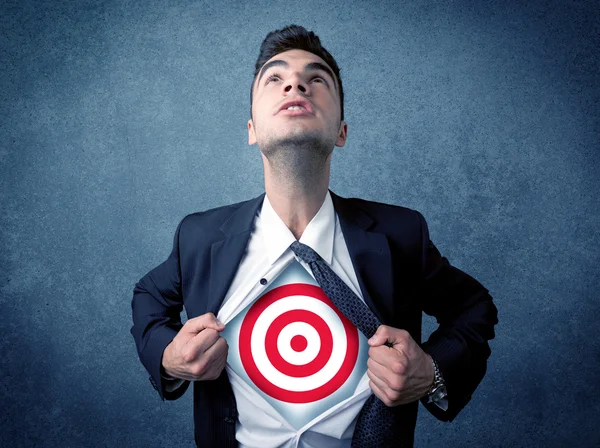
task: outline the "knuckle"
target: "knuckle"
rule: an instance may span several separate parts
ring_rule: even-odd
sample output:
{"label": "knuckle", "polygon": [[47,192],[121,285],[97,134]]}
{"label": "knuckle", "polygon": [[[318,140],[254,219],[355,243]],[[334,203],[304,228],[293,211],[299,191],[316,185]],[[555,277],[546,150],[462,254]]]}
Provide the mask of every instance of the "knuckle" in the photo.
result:
{"label": "knuckle", "polygon": [[220,376],[222,369],[222,368],[218,367],[220,368],[214,368],[210,370],[208,377],[210,380],[214,380],[218,378]]}
{"label": "knuckle", "polygon": [[199,317],[191,318],[186,321],[183,326],[183,328],[188,329],[190,329],[190,327],[195,327],[198,322],[202,320],[202,318],[200,315]]}
{"label": "knuckle", "polygon": [[193,374],[199,376],[203,375],[205,372],[206,366],[206,362],[204,361],[200,361],[194,367]]}
{"label": "knuckle", "polygon": [[182,358],[185,363],[191,363],[194,359],[194,352],[190,350],[187,350],[182,353]]}
{"label": "knuckle", "polygon": [[215,345],[217,345],[218,352],[220,353],[228,351],[228,346],[227,341],[222,337],[220,337],[216,340]]}
{"label": "knuckle", "polygon": [[382,400],[386,406],[391,407],[392,402],[387,395],[388,394],[384,394]]}
{"label": "knuckle", "polygon": [[396,399],[397,399],[398,392],[395,392],[402,389],[404,383],[403,382],[401,378],[396,377],[396,378],[391,381],[390,384],[391,388],[394,392],[393,393],[394,396],[391,398]]}
{"label": "knuckle", "polygon": [[201,334],[207,339],[216,339],[216,336],[218,336],[218,331],[211,328],[205,328],[202,332]]}
{"label": "knuckle", "polygon": [[216,325],[217,319],[215,315],[211,312],[210,312],[205,315],[206,317],[206,319],[205,319],[207,323],[212,323],[210,324]]}
{"label": "knuckle", "polygon": [[404,374],[405,372],[405,367],[403,363],[399,361],[395,361],[392,365],[392,371],[397,374]]}

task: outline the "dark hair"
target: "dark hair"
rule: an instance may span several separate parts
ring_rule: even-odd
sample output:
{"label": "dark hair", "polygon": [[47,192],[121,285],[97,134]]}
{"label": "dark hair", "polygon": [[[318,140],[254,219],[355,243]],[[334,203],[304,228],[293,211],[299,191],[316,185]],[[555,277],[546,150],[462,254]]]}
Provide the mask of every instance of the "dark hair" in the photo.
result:
{"label": "dark hair", "polygon": [[315,54],[325,61],[333,71],[338,83],[340,100],[341,116],[342,121],[344,118],[344,99],[342,83],[340,76],[340,70],[334,58],[321,44],[319,37],[311,31],[307,31],[304,27],[292,24],[282,29],[270,32],[263,41],[261,45],[259,55],[255,65],[255,70],[250,93],[250,117],[252,118],[253,87],[260,70],[265,63],[274,56],[283,52],[294,49],[300,49]]}

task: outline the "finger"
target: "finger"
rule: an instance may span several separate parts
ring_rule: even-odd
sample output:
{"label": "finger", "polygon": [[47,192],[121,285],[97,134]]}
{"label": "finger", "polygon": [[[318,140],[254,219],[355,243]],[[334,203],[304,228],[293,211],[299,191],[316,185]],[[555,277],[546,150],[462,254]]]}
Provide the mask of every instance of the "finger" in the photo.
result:
{"label": "finger", "polygon": [[387,397],[388,396],[389,388],[385,382],[371,371],[371,370],[367,369],[367,374],[370,380],[376,385],[379,390],[383,392],[386,396]]}
{"label": "finger", "polygon": [[203,330],[207,328],[211,328],[218,331],[222,331],[225,327],[216,317],[213,313],[207,313],[205,314],[188,320],[184,325],[181,330],[187,333],[194,334],[198,334]]}
{"label": "finger", "polygon": [[223,355],[227,356],[228,350],[228,345],[225,339],[220,336],[217,341],[210,347],[205,351],[202,357],[203,362],[205,361],[211,364],[213,364]]}
{"label": "finger", "polygon": [[372,381],[370,381],[369,384],[375,395],[385,404],[389,407],[391,403],[391,402],[385,393]]}
{"label": "finger", "polygon": [[384,378],[381,377],[380,374],[375,373],[371,368],[368,368],[367,373],[368,376],[371,381],[376,384],[379,389],[386,392],[386,395],[389,389],[389,387]]}
{"label": "finger", "polygon": [[225,351],[219,355],[208,364],[205,369],[202,375],[197,380],[212,380],[217,379],[220,375],[225,365],[227,357],[227,352]]}
{"label": "finger", "polygon": [[228,354],[228,348],[227,350],[223,350],[223,352],[221,356],[218,361],[217,368],[217,374],[221,374],[219,373],[224,369],[227,362]]}
{"label": "finger", "polygon": [[224,363],[226,362],[228,354],[228,345],[226,340],[221,336],[218,341],[213,345],[216,345],[215,350],[215,364]]}
{"label": "finger", "polygon": [[407,379],[404,374],[400,374],[391,370],[386,367],[379,364],[369,358],[368,365],[368,370],[370,370],[374,377],[378,379],[377,385],[386,392],[388,398],[393,399],[398,396],[399,393],[405,390]]}
{"label": "finger", "polygon": [[206,328],[198,334],[187,341],[187,342],[182,349],[182,356],[187,363],[192,362],[201,357],[217,342],[220,337],[219,332],[211,328]]}
{"label": "finger", "polygon": [[368,341],[369,345],[373,347],[374,346],[388,345],[389,347],[405,343],[405,330],[395,328],[384,325],[380,325],[375,333]]}
{"label": "finger", "polygon": [[373,360],[391,370],[397,373],[397,369],[400,368],[399,363],[404,364],[406,361],[406,356],[401,352],[393,348],[385,346],[380,346],[376,347],[372,347],[368,350],[369,358]]}
{"label": "finger", "polygon": [[387,332],[386,328],[388,328],[384,325],[380,325],[375,332],[368,341],[369,346],[378,346],[384,344],[387,340]]}
{"label": "finger", "polygon": [[387,378],[392,372],[384,366],[380,364],[371,358],[369,358],[367,362],[368,369],[371,373],[389,386],[389,382]]}
{"label": "finger", "polygon": [[216,379],[220,374],[226,361],[228,353],[228,347],[225,339],[221,337],[214,345],[207,350],[201,360],[201,361],[205,366],[203,374],[200,377],[200,379]]}

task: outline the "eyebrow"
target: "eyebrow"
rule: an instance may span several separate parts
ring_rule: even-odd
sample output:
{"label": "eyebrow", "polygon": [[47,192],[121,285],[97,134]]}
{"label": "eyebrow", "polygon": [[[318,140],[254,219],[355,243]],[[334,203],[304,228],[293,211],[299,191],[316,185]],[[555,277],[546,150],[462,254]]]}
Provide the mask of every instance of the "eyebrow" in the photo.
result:
{"label": "eyebrow", "polygon": [[[304,71],[319,70],[323,71],[328,74],[332,81],[333,81],[334,87],[337,90],[335,79],[336,79],[332,71],[325,65],[319,62],[312,62],[304,65]],[[257,83],[258,86],[261,79],[266,71],[272,67],[277,66],[281,66],[287,69],[289,65],[286,61],[277,59],[269,62],[262,67]]]}

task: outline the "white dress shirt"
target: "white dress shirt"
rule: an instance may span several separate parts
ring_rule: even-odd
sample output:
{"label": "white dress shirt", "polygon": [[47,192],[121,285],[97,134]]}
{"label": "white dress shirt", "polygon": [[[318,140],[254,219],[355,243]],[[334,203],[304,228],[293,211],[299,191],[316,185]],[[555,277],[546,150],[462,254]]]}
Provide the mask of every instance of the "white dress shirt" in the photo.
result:
{"label": "white dress shirt", "polygon": [[[365,373],[352,397],[343,401],[298,430],[293,427],[284,419],[228,366],[227,370],[236,400],[239,415],[236,427],[236,437],[241,447],[345,447],[350,447],[352,435],[357,417],[364,403],[372,392],[368,385],[369,379]],[[294,258],[313,276],[310,266],[295,255],[289,246],[297,239],[273,209],[266,194],[263,203],[257,214],[247,248],[217,316],[225,324],[240,311],[248,305],[248,301],[258,297]],[[309,246],[318,253],[359,298],[363,300],[360,289],[329,191],[320,209],[307,226],[300,238],[300,242]]]}
{"label": "white dress shirt", "polygon": [[[365,402],[372,393],[367,374],[363,375],[353,395],[322,414],[298,430],[290,425],[277,411],[231,369],[228,363],[227,370],[236,401],[239,416],[236,425],[236,437],[241,447],[283,447],[287,448],[350,447],[357,416]],[[273,209],[266,193],[262,206],[257,212],[248,244],[237,271],[224,299],[217,316],[225,325],[256,298],[295,259],[313,276],[310,266],[298,257],[289,247],[297,239]],[[341,228],[329,191],[327,191],[323,204],[301,235],[300,242],[309,246],[318,253],[329,266],[360,299],[364,301]],[[182,380],[168,384],[168,390],[173,390],[182,384]],[[442,410],[448,405],[444,401]]]}

